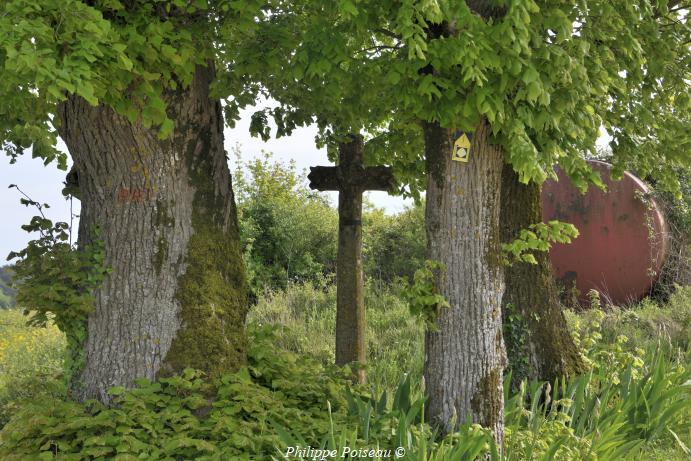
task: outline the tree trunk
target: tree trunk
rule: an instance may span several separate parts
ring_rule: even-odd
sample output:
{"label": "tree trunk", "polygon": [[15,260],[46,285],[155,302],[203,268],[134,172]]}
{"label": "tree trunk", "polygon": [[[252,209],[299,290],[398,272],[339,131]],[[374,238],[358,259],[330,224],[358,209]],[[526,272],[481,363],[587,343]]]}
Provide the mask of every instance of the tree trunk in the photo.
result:
{"label": "tree trunk", "polygon": [[166,140],[158,140],[156,129],[133,123],[104,106],[93,107],[79,97],[71,97],[59,107],[60,133],[68,148],[78,172],[82,206],[79,233],[80,247],[99,237],[104,242],[106,256],[105,264],[112,270],[95,294],[95,306],[88,318],[80,364],[72,372],[71,393],[78,401],[93,398],[109,403],[107,391],[111,386],[131,386],[137,378],[155,379],[160,376],[174,374],[188,367],[200,369],[212,376],[237,368],[245,359],[246,340],[244,330],[247,301],[245,274],[241,256],[236,209],[223,143],[223,122],[220,102],[209,98],[209,87],[214,75],[213,66],[197,68],[191,87],[167,93],[168,116],[176,122],[173,136]]}
{"label": "tree trunk", "polygon": [[428,258],[444,264],[445,270],[436,281],[438,292],[448,300],[450,307],[440,309],[436,331],[426,332],[425,378],[430,399],[427,409],[428,421],[441,425],[445,431],[452,431],[455,424],[463,423],[470,414],[473,421],[493,430],[500,447],[503,439],[503,405],[502,374],[506,361],[501,326],[501,300],[504,287],[499,236],[500,189],[503,158],[500,146],[489,144],[489,125],[484,121],[478,125],[474,134],[468,163],[452,161],[453,138],[450,131],[432,123],[424,124],[428,178],[426,202],[426,226],[428,241]]}
{"label": "tree trunk", "polygon": [[[583,370],[583,364],[579,352],[569,332],[559,301],[556,286],[550,269],[548,252],[535,252],[538,264],[516,263],[505,270],[506,287],[502,301],[504,328],[509,367],[512,371],[512,380],[515,386],[525,378],[551,381],[563,375],[573,375]],[[508,243],[518,237],[521,229],[528,228],[531,224],[542,222],[540,186],[532,182],[527,185],[521,184],[517,174],[510,165],[504,164],[502,176],[501,201],[501,242]]]}
{"label": "tree trunk", "polygon": [[[336,330],[336,365],[343,365],[357,363],[364,365],[366,361],[365,346],[365,320],[362,248],[362,190],[360,186],[341,180],[339,192],[339,234],[337,264],[337,307]],[[363,172],[358,170],[362,166],[363,140],[360,135],[352,135],[348,142],[339,143],[339,167],[347,169],[343,174],[344,178],[354,179]],[[364,368],[360,368],[355,375],[359,383],[364,383],[366,379]]]}

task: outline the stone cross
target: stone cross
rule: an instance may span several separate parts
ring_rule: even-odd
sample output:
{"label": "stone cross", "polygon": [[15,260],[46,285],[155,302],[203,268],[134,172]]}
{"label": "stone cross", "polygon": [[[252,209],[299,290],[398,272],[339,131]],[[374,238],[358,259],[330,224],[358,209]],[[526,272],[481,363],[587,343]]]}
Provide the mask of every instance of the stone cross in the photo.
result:
{"label": "stone cross", "polygon": [[[357,362],[364,365],[366,360],[365,349],[365,323],[362,251],[362,196],[364,191],[369,190],[391,191],[395,185],[392,168],[384,166],[365,167],[362,162],[364,141],[361,135],[349,135],[348,140],[339,144],[339,164],[335,167],[316,166],[309,169],[310,188],[322,191],[339,191],[339,232],[337,266],[337,307],[336,330],[336,364],[341,365]],[[357,373],[358,382],[365,383],[365,369],[359,369]]]}

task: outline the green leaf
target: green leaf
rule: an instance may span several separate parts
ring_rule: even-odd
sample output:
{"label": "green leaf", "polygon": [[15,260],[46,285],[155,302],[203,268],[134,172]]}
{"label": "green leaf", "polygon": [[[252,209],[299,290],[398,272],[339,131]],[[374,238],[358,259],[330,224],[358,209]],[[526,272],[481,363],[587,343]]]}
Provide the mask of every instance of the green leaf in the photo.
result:
{"label": "green leaf", "polygon": [[536,101],[538,97],[542,94],[542,89],[541,85],[537,82],[533,81],[528,84],[527,89],[527,99],[532,102]]}
{"label": "green leaf", "polygon": [[87,82],[81,82],[81,84],[76,87],[76,93],[80,96],[84,98],[89,104],[93,106],[97,106],[99,102],[98,98],[94,94],[94,88],[91,83]]}
{"label": "green leaf", "polygon": [[161,139],[166,139],[172,134],[174,127],[174,122],[168,118],[166,118],[162,123],[159,129],[158,134],[158,138]]}
{"label": "green leaf", "polygon": [[346,16],[356,16],[358,15],[358,11],[355,5],[352,1],[348,0],[340,0],[339,5],[340,8],[342,12],[346,14]]}
{"label": "green leaf", "polygon": [[130,71],[132,70],[133,66],[133,64],[131,60],[124,54],[118,54],[118,59],[119,61],[122,65],[125,70]]}

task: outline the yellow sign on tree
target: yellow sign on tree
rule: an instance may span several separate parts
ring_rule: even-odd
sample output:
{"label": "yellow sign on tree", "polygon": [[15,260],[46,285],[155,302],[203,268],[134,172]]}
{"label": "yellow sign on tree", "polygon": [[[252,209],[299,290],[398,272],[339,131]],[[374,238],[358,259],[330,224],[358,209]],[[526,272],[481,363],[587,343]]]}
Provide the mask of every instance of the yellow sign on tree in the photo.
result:
{"label": "yellow sign on tree", "polygon": [[471,146],[471,142],[466,133],[462,133],[455,141],[453,150],[452,155],[452,160],[462,162],[468,162],[470,153]]}

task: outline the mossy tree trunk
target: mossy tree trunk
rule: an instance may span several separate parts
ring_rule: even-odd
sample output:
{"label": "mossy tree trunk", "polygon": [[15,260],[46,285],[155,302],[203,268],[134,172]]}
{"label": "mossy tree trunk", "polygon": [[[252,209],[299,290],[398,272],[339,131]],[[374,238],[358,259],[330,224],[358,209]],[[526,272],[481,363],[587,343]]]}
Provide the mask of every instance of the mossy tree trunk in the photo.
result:
{"label": "mossy tree trunk", "polygon": [[426,227],[428,246],[428,258],[442,263],[446,268],[436,279],[436,290],[448,300],[450,307],[440,309],[437,322],[437,330],[426,332],[426,352],[424,372],[429,398],[426,418],[449,432],[470,415],[473,421],[493,430],[497,441],[501,444],[503,436],[503,407],[502,374],[506,363],[502,332],[501,300],[504,287],[499,238],[500,189],[503,157],[501,147],[488,143],[489,127],[485,120],[475,129],[468,163],[452,161],[453,137],[451,131],[433,123],[424,124],[428,178],[426,202]]}
{"label": "mossy tree trunk", "polygon": [[[552,381],[557,377],[576,374],[583,369],[581,356],[570,334],[560,305],[556,286],[550,268],[549,257],[546,252],[535,252],[538,264],[516,263],[506,269],[505,276],[506,287],[502,301],[505,337],[509,366],[512,371],[512,379],[515,385],[525,378]],[[504,164],[502,176],[501,199],[501,241],[507,243],[518,237],[520,230],[542,221],[540,187],[537,183],[521,184],[517,174],[510,165]]]}
{"label": "mossy tree trunk", "polygon": [[81,203],[81,216],[78,241],[81,246],[99,237],[105,245],[106,265],[112,270],[95,294],[94,309],[85,321],[85,334],[80,363],[72,370],[71,393],[78,400],[95,398],[108,404],[107,390],[113,386],[131,386],[137,378],[155,379],[190,367],[203,370],[212,376],[237,368],[245,359],[246,340],[244,330],[247,301],[245,273],[240,251],[237,217],[229,170],[223,145],[223,122],[220,102],[209,97],[209,86],[214,76],[213,66],[198,67],[190,88],[176,90],[166,95],[169,117],[176,122],[172,138],[159,141],[156,129],[133,123],[104,106],[93,107],[80,97],[71,97],[59,107],[60,132],[73,159],[78,178]]}

